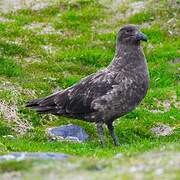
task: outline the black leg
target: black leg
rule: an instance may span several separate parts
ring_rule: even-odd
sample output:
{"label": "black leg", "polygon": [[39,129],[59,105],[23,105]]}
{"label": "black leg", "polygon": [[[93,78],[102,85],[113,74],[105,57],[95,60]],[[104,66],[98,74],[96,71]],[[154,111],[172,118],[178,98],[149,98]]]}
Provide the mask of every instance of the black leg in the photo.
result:
{"label": "black leg", "polygon": [[119,142],[118,138],[114,131],[114,128],[112,122],[108,124],[107,125],[107,126],[109,130],[111,136],[114,142],[115,146],[119,146],[120,145]]}
{"label": "black leg", "polygon": [[103,123],[98,123],[97,126],[97,131],[99,136],[100,142],[103,147],[105,146],[104,133],[103,127]]}

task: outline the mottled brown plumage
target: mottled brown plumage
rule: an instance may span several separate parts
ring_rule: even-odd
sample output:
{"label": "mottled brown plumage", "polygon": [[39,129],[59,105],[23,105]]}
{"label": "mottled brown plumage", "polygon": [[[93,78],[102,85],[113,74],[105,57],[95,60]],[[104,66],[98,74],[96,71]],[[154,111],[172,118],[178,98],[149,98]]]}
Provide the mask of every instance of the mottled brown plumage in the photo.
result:
{"label": "mottled brown plumage", "polygon": [[139,31],[137,27],[133,25],[126,25],[118,32],[116,46],[116,52],[112,62],[108,67],[83,79],[78,83],[71,87],[47,97],[30,101],[26,106],[33,108],[39,113],[44,114],[49,113],[57,115],[80,119],[86,121],[96,123],[101,143],[104,145],[103,126],[104,122],[106,124],[114,141],[115,145],[119,145],[118,139],[114,132],[113,123],[115,119],[124,115],[133,110],[142,100],[146,94],[148,88],[149,80],[147,65],[143,50],[140,45],[140,40],[147,41],[147,37]]}

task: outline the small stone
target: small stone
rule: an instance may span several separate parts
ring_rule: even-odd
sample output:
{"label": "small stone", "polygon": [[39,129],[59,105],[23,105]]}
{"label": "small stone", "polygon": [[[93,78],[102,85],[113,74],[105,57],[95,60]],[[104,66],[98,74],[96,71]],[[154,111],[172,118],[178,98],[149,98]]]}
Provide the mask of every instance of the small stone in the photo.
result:
{"label": "small stone", "polygon": [[161,124],[155,127],[150,129],[152,133],[153,133],[157,136],[167,136],[173,134],[173,128],[170,127],[170,126],[163,124]]}
{"label": "small stone", "polygon": [[78,142],[82,142],[86,141],[89,137],[89,136],[82,127],[81,127],[77,125],[76,125],[68,124],[70,125],[65,125],[57,127],[47,129],[47,133],[49,134],[51,139],[56,140],[60,140],[60,141],[64,140]]}

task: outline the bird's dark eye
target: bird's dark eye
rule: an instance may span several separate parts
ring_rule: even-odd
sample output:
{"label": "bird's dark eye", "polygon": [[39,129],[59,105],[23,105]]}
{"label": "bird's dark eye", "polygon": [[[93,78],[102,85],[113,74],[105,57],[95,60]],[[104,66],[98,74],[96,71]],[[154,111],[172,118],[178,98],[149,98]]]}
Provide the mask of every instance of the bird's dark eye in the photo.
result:
{"label": "bird's dark eye", "polygon": [[133,31],[129,29],[125,31],[128,33],[131,33]]}

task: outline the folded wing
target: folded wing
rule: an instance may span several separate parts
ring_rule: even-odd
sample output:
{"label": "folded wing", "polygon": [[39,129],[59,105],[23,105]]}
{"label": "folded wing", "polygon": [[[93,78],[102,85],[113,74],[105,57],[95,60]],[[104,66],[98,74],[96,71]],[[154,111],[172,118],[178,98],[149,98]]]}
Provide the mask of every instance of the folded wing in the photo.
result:
{"label": "folded wing", "polygon": [[115,77],[117,76],[117,72],[110,72],[106,70],[96,73],[98,74],[93,74],[83,79],[78,83],[71,87],[63,91],[57,93],[45,98],[34,100],[28,103],[27,106],[37,110],[37,112],[42,113],[50,113],[55,114],[64,115],[68,116],[68,114],[71,116],[77,114],[83,114],[90,113],[96,110],[91,106],[91,104],[94,100],[102,96],[103,96],[113,89],[113,86],[117,84],[116,80],[115,82]]}

